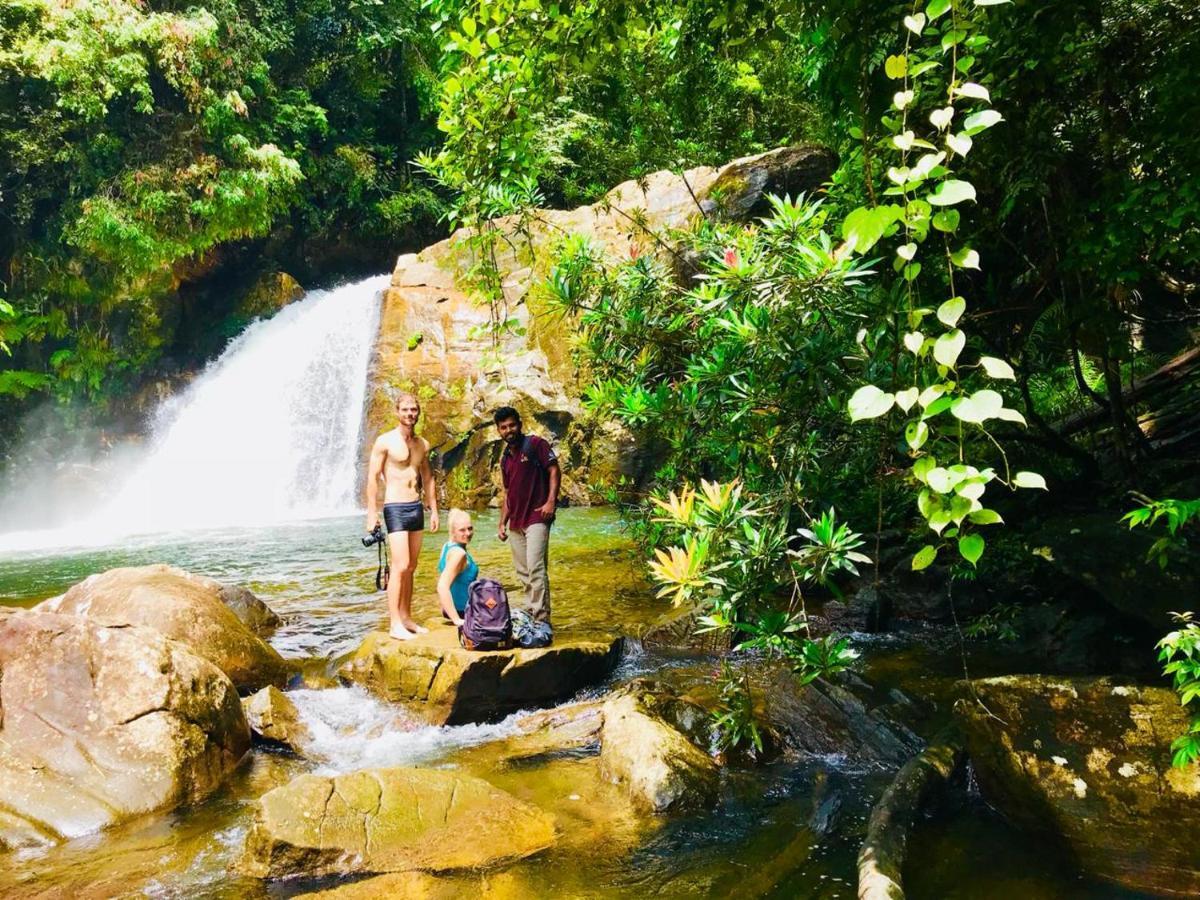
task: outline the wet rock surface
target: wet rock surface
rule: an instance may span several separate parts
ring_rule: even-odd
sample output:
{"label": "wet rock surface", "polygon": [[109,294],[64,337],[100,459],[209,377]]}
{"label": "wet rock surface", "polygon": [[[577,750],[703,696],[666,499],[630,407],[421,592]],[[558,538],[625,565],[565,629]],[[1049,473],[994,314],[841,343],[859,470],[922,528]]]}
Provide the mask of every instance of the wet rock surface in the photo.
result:
{"label": "wet rock surface", "polygon": [[299,712],[289,697],[274,686],[269,686],[241,701],[247,722],[256,741],[283,747],[303,756],[306,746],[312,739],[309,729],[301,720]]}
{"label": "wet rock surface", "polygon": [[552,816],[480,779],[456,772],[430,769],[393,768],[368,770],[332,777],[305,774],[263,796],[237,867],[245,874],[265,878],[416,871],[439,872],[481,868],[532,855],[551,846],[556,838]]}
{"label": "wet rock surface", "polygon": [[621,655],[622,639],[605,642],[558,640],[546,649],[478,652],[465,650],[458,644],[456,628],[437,624],[429,633],[408,641],[395,640],[383,632],[372,632],[339,671],[342,678],[362,685],[386,700],[420,704],[413,709],[433,724],[458,724],[496,720],[512,712],[568,698],[583,687],[600,681],[614,669]]}
{"label": "wet rock surface", "polygon": [[1045,676],[1010,676],[974,682],[981,704],[965,698],[955,708],[966,735],[968,751],[985,798],[1019,825],[1050,836],[1070,850],[1085,873],[1135,889],[1165,896],[1196,896],[1200,891],[1200,858],[1193,839],[1200,822],[1200,768],[1172,768],[1170,742],[1189,727],[1190,719],[1171,690],[1140,686],[1106,678],[1068,679]]}
{"label": "wet rock surface", "polygon": [[149,628],[102,625],[87,618],[39,612],[19,612],[0,616],[0,847],[12,848],[50,844],[97,830],[143,814],[201,800],[217,788],[250,747],[250,736],[234,685],[219,669],[178,643]]}
{"label": "wet rock surface", "polygon": [[270,646],[253,632],[224,601],[229,589],[214,580],[165,565],[119,568],[91,576],[59,596],[37,606],[40,611],[85,616],[98,624],[114,626],[131,625],[150,627],[167,637],[187,644],[193,651],[225,672],[240,690],[256,690],[268,684],[283,685],[293,668]]}
{"label": "wet rock surface", "polygon": [[[633,799],[655,813],[678,812],[702,808],[715,802],[720,781],[720,767],[707,753],[697,747],[693,740],[675,721],[681,702],[644,688],[635,688],[610,699],[602,706],[603,726],[601,730],[601,770],[610,779],[625,786]],[[695,725],[699,726],[704,713],[697,708]]]}

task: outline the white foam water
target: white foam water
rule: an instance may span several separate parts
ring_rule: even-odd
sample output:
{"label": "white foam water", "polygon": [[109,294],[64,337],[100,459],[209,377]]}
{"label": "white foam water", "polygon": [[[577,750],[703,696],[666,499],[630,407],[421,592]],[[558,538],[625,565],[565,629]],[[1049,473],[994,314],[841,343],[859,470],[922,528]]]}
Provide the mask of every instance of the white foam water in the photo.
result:
{"label": "white foam water", "polygon": [[440,757],[452,750],[502,738],[518,731],[512,722],[520,713],[493,724],[450,726],[431,726],[425,724],[400,707],[375,699],[358,685],[316,690],[302,689],[289,692],[288,697],[295,703],[301,720],[310,732],[311,741],[305,745],[305,755],[317,761],[319,774],[336,774],[369,768],[420,764]]}
{"label": "white foam water", "polygon": [[313,291],[269,319],[254,322],[182,392],[158,409],[147,450],[109,502],[90,515],[82,516],[68,529],[0,534],[0,551],[67,545],[104,544],[126,536],[203,528],[255,526],[345,514],[358,509],[359,442],[367,393],[368,367],[377,332],[381,293],[390,280],[385,274],[329,290]]}

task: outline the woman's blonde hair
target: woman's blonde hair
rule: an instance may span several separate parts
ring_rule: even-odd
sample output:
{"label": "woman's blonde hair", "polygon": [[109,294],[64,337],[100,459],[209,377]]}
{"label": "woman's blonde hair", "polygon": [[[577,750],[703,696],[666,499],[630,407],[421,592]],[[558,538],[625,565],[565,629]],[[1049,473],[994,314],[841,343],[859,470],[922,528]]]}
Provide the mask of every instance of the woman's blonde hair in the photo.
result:
{"label": "woman's blonde hair", "polygon": [[447,515],[448,528],[453,529],[460,523],[466,524],[470,524],[471,520],[470,514],[466,511],[459,508],[452,508]]}

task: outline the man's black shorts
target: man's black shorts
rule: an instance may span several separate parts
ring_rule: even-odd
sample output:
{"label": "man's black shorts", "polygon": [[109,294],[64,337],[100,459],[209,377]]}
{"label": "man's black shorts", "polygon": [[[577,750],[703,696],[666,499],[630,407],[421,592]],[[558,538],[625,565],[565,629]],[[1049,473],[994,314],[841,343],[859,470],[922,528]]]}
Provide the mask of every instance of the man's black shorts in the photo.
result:
{"label": "man's black shorts", "polygon": [[386,503],[383,507],[383,516],[388,534],[401,531],[406,532],[424,531],[424,509],[420,501],[401,503]]}

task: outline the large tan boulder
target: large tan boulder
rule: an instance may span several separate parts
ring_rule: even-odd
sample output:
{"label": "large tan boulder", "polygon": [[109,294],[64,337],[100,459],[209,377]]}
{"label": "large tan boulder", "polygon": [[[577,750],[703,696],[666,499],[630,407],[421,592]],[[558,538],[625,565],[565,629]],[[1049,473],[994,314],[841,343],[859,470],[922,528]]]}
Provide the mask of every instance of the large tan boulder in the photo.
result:
{"label": "large tan boulder", "polygon": [[435,724],[460,724],[495,720],[518,710],[543,705],[570,697],[581,688],[599,681],[614,669],[621,655],[622,641],[557,641],[548,648],[482,652],[464,650],[459,644],[455,627],[439,625],[413,640],[395,640],[383,632],[371,632],[339,672],[341,676],[390,701],[417,703],[416,711]]}
{"label": "large tan boulder", "polygon": [[250,747],[250,736],[233,683],[216,667],[178,643],[149,628],[107,626],[87,618],[30,611],[0,616],[0,848],[52,843],[91,832],[142,814],[200,800],[218,787]]}
{"label": "large tan boulder", "polygon": [[[597,426],[582,415],[580,378],[570,352],[572,324],[553,312],[537,286],[549,275],[555,250],[565,235],[582,234],[610,255],[626,257],[632,246],[647,254],[661,249],[647,231],[667,233],[713,214],[742,219],[763,213],[767,192],[798,194],[819,188],[836,168],[836,157],[823,147],[802,144],[736,160],[720,168],[700,167],[681,173],[662,171],[618,185],[595,204],[570,210],[541,210],[522,220],[502,219],[495,224],[504,235],[495,248],[504,296],[494,311],[471,294],[469,271],[476,262],[465,230],[418,253],[400,255],[384,298],[367,415],[366,441],[395,424],[394,401],[401,392],[417,392],[424,409],[422,432],[441,456],[449,503],[482,507],[493,501],[498,487],[495,465],[499,449],[490,414],[501,404],[520,409],[529,430],[557,441],[564,472],[563,494],[583,503],[621,477],[638,481],[654,470],[653,457],[637,452],[629,435],[615,426]],[[493,317],[503,322],[498,332],[493,329]],[[615,445],[625,450],[614,458]]]}
{"label": "large tan boulder", "polygon": [[601,768],[605,775],[615,782],[625,785],[634,800],[655,813],[676,812],[704,807],[715,801],[719,785],[719,766],[709,755],[697,747],[687,735],[655,710],[652,700],[638,688],[609,699],[602,709],[603,723],[601,731]]}
{"label": "large tan boulder", "polygon": [[290,698],[271,684],[241,701],[246,720],[255,739],[264,743],[281,746],[302,755],[312,739],[311,732],[302,720],[298,710]]}
{"label": "large tan boulder", "polygon": [[223,670],[240,690],[256,690],[268,684],[282,685],[293,669],[272,647],[252,632],[225,602],[222,593],[224,586],[210,578],[194,575],[173,567],[159,564],[140,567],[120,568],[93,575],[71,588],[63,595],[44,602],[36,608],[41,611],[85,616],[102,625],[137,625],[153,628],[167,637],[186,643],[191,649]]}
{"label": "large tan boulder", "polygon": [[981,703],[964,698],[955,706],[984,798],[1023,827],[1051,837],[1069,849],[1085,873],[1141,891],[1168,896],[1200,896],[1200,857],[1194,837],[1200,826],[1200,767],[1171,768],[1171,739],[1187,730],[1191,721],[1171,690],[1133,685],[1106,678],[1078,679],[1044,676],[1010,676],[973,682]]}
{"label": "large tan boulder", "polygon": [[481,868],[532,855],[555,843],[554,817],[479,779],[453,771],[407,768],[366,770],[334,777],[303,775],[263,796],[237,867],[245,874],[265,878],[415,871],[440,872]]}

